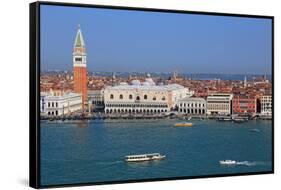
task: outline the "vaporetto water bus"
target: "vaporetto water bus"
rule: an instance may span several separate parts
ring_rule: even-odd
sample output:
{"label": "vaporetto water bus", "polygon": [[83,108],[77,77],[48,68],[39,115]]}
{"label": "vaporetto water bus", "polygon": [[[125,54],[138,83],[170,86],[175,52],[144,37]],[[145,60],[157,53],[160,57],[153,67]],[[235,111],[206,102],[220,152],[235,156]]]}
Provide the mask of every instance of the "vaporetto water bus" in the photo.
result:
{"label": "vaporetto water bus", "polygon": [[167,155],[162,155],[159,153],[150,153],[152,154],[147,154],[131,155],[125,156],[125,160],[128,162],[138,162],[145,161],[160,160],[165,158],[166,156]]}

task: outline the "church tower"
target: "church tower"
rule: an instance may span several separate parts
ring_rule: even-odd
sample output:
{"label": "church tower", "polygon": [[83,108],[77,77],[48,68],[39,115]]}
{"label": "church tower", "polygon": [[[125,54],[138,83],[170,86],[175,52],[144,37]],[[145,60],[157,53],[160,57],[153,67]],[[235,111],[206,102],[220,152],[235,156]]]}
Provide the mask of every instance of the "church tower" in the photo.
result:
{"label": "church tower", "polygon": [[88,84],[87,77],[86,57],[86,50],[84,41],[80,27],[79,25],[75,40],[73,52],[73,62],[74,72],[73,70],[74,76],[74,92],[82,94],[83,110],[85,107],[86,102],[87,104],[87,82]]}
{"label": "church tower", "polygon": [[244,88],[248,87],[247,86],[247,79],[245,75],[244,82]]}

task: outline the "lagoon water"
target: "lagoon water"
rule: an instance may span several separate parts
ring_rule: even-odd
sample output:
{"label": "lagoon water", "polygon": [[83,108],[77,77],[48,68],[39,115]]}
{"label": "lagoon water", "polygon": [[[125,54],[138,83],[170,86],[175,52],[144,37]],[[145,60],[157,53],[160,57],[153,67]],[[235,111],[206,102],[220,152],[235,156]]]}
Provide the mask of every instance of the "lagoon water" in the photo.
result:
{"label": "lagoon water", "polygon": [[[251,121],[243,123],[221,122],[210,120],[193,121],[194,127],[172,127],[178,120],[165,120],[110,120],[81,121],[74,123],[53,123],[41,122],[41,185],[71,184],[76,183],[99,182],[127,180],[147,179],[222,174],[257,172],[271,171],[272,167],[272,134],[271,121]],[[124,161],[124,156],[132,154],[152,153],[158,152],[167,156],[165,160],[137,163],[128,163]],[[238,163],[232,166],[221,166],[218,161],[226,159],[236,160]]]}

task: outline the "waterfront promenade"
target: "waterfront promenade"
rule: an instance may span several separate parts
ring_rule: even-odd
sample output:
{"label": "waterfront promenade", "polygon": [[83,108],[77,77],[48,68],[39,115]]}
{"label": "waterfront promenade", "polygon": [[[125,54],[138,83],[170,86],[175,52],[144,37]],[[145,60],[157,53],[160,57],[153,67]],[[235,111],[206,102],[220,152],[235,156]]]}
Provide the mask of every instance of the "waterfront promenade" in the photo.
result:
{"label": "waterfront promenade", "polygon": [[116,119],[114,120],[123,119],[129,120],[142,119],[170,119],[191,120],[206,120],[208,119],[220,121],[236,121],[241,120],[239,121],[258,120],[272,120],[272,117],[259,115],[254,115],[256,116],[250,115],[241,116],[231,115],[197,115],[177,114],[173,113],[159,114],[150,115],[138,114],[110,114],[102,113],[84,114],[80,114],[61,116],[41,116],[41,120],[46,121],[57,121],[78,120],[99,120]]}

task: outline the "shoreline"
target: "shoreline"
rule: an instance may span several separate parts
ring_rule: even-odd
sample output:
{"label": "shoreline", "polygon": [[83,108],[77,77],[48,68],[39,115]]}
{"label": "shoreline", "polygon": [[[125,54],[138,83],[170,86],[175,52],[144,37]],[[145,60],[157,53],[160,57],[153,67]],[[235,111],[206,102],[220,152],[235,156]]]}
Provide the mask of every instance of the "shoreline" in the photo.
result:
{"label": "shoreline", "polygon": [[64,116],[50,117],[42,116],[40,117],[40,121],[45,121],[49,122],[56,121],[62,122],[77,121],[83,121],[104,120],[121,120],[119,119],[126,120],[157,120],[161,119],[166,120],[175,120],[175,119],[184,121],[199,120],[215,120],[219,122],[229,122],[242,123],[247,122],[253,120],[272,120],[272,117],[266,116],[257,116],[253,117],[247,116],[240,116],[236,117],[230,116],[222,116],[216,115],[218,116],[209,115],[211,116],[205,115],[200,116],[182,115],[104,115],[100,114],[102,115],[96,115],[84,116],[80,115],[72,116]]}

